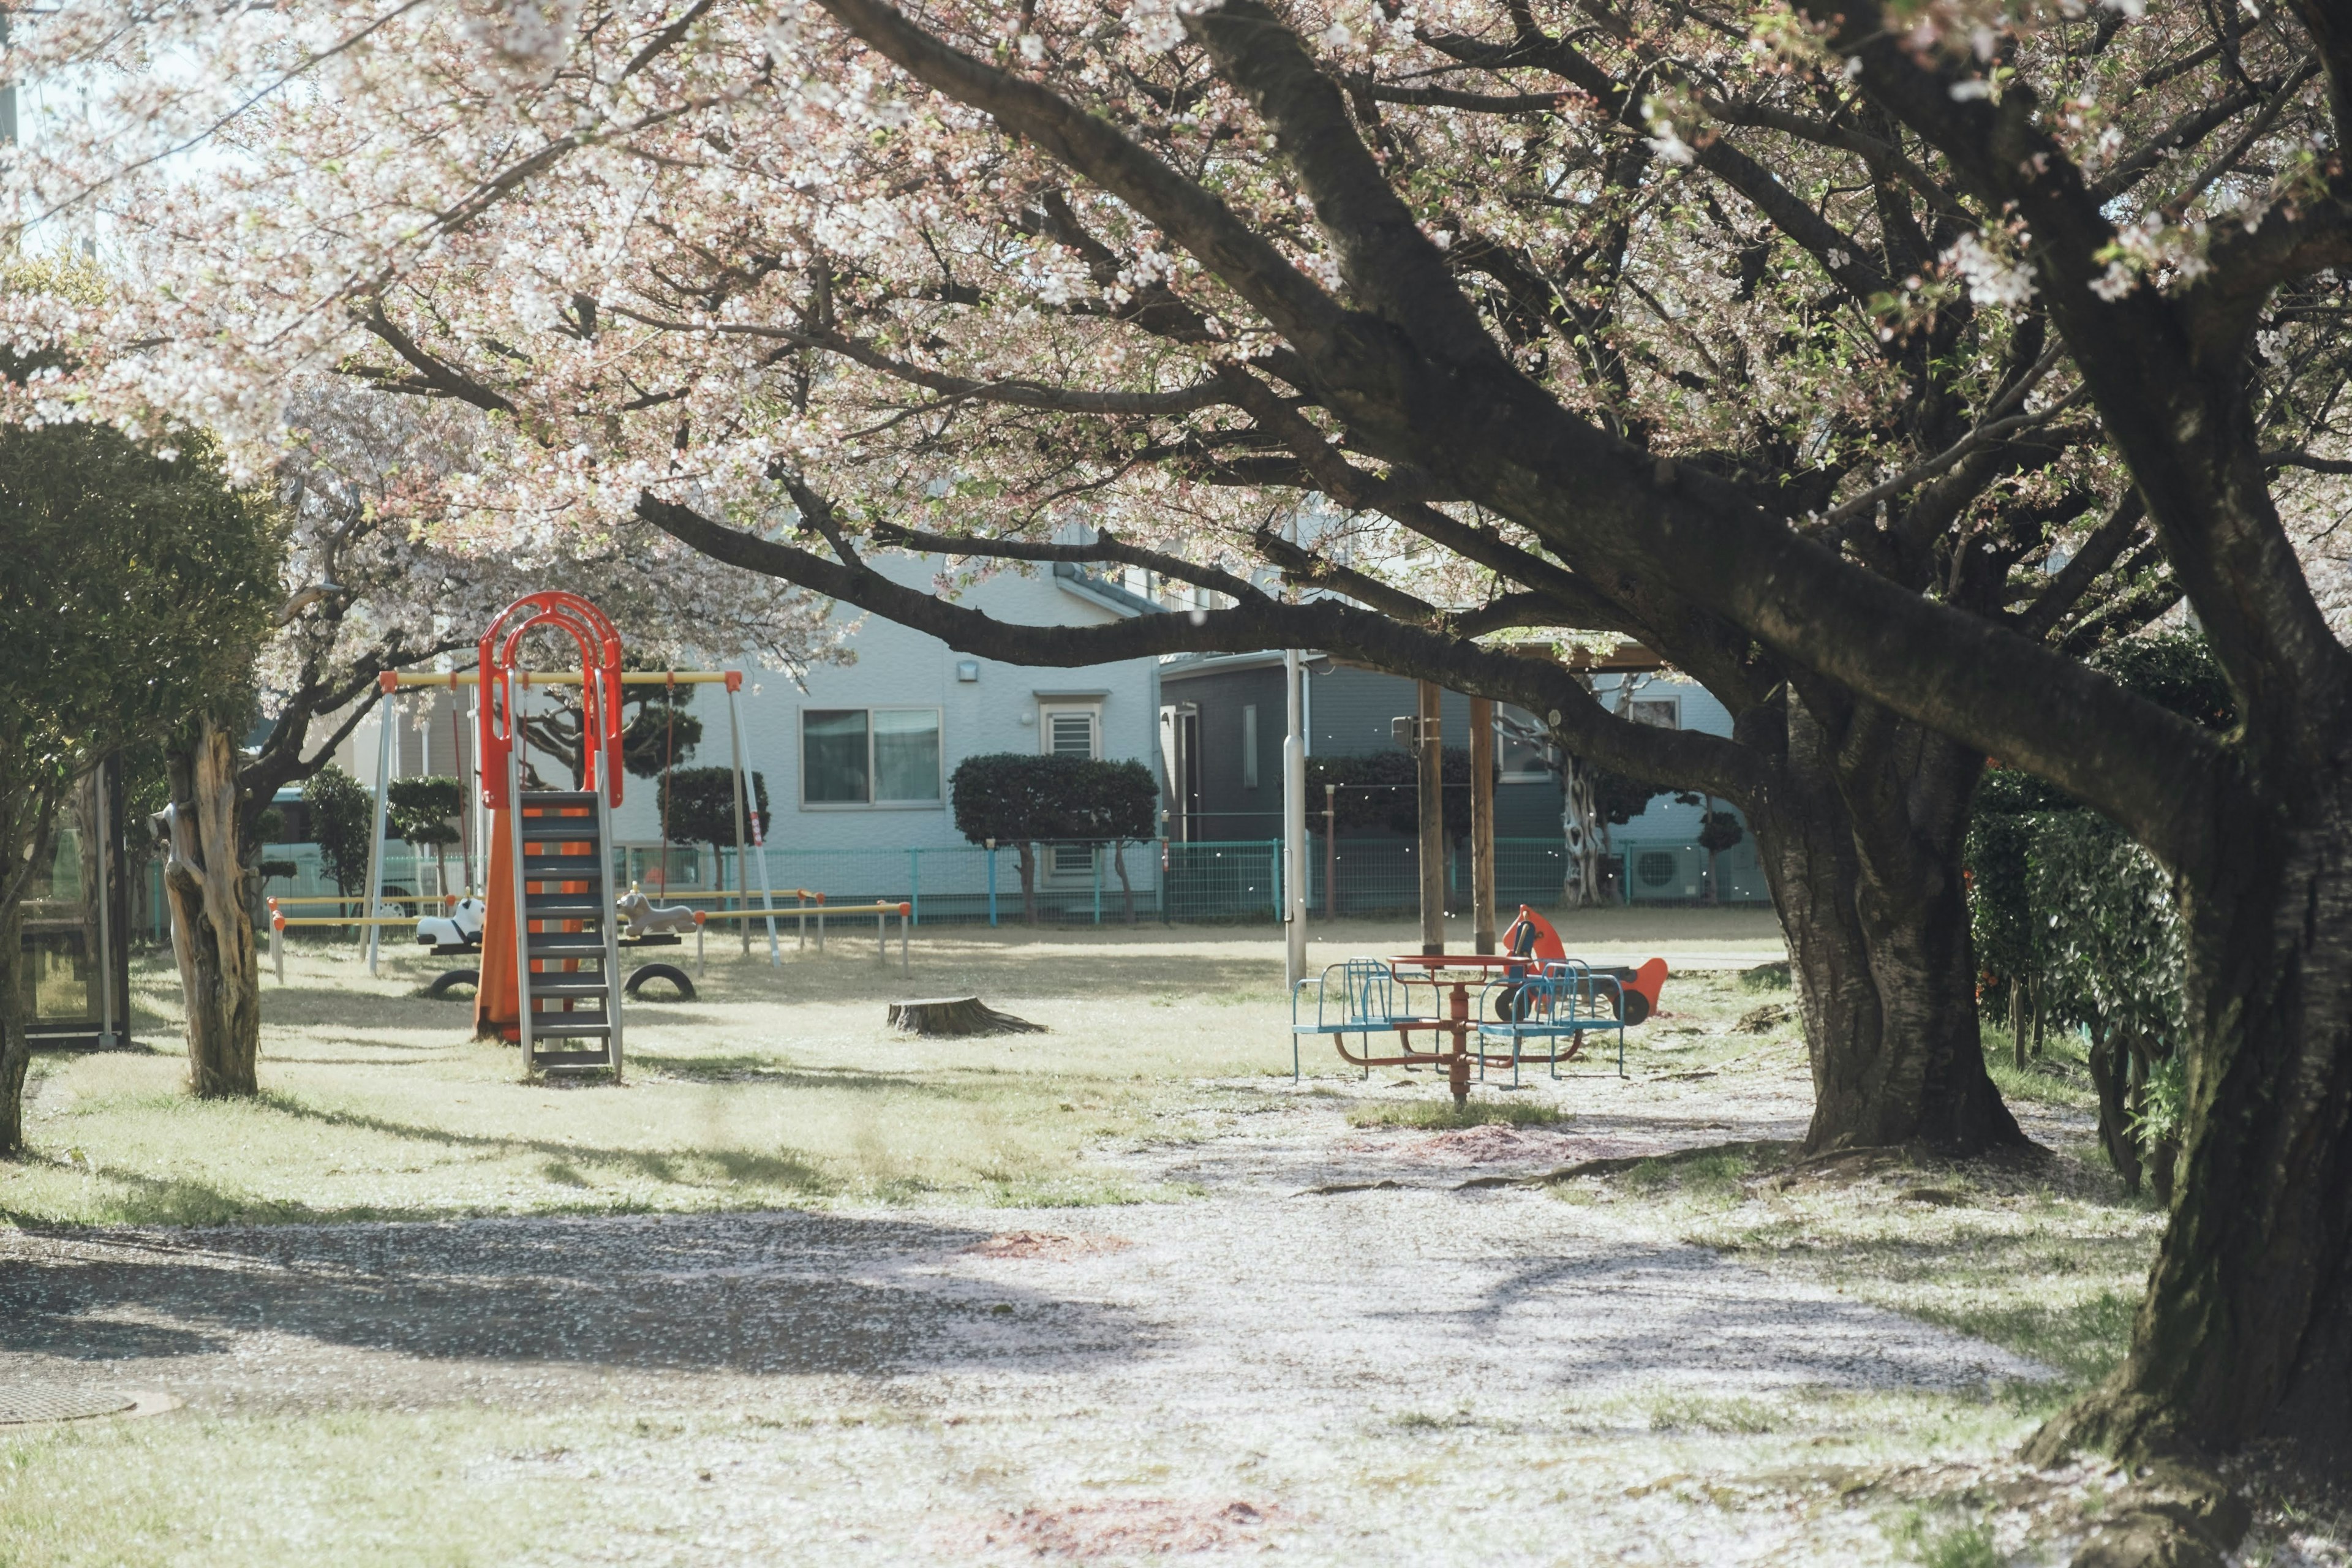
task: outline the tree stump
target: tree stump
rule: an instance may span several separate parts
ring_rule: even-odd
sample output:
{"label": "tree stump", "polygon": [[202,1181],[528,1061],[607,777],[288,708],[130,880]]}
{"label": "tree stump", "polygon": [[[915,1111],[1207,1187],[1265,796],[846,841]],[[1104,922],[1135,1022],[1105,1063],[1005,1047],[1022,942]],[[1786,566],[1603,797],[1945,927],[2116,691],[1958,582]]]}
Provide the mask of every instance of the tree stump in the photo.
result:
{"label": "tree stump", "polygon": [[888,1004],[887,1021],[890,1026],[903,1032],[929,1037],[969,1037],[1039,1032],[1046,1032],[1044,1026],[991,1008],[975,996],[905,1000]]}

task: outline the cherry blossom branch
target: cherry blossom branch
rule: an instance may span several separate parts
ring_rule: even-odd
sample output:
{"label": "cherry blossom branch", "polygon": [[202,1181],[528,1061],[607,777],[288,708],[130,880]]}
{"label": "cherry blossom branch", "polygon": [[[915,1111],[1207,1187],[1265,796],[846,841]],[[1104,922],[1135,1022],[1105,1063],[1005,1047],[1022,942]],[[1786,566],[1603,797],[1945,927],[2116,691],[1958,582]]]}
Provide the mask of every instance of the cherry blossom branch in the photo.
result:
{"label": "cherry blossom branch", "polygon": [[991,114],[1004,130],[1028,139],[1143,212],[1293,340],[1328,340],[1343,331],[1341,313],[1334,301],[1221,201],[1096,116],[1088,115],[1050,90],[990,66],[935,37],[883,0],[819,0],[825,9],[866,43],[928,86]]}

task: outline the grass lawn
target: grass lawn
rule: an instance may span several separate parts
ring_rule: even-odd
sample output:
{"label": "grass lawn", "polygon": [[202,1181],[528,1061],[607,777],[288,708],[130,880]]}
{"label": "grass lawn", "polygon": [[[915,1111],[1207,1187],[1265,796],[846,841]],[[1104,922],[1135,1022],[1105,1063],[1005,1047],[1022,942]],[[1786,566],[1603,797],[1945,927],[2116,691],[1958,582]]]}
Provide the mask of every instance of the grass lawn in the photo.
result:
{"label": "grass lawn", "polygon": [[[237,1105],[186,1099],[169,966],[137,972],[143,1050],[37,1059],[28,1160],[1,1169],[1,1375],[142,1379],[185,1402],[160,1417],[0,1428],[0,1563],[1136,1562],[1282,1553],[1294,1563],[1912,1562],[1950,1565],[2046,1561],[2097,1515],[2113,1478],[2021,1481],[2007,1454],[2120,1354],[2162,1216],[2116,1187],[2090,1142],[2086,1075],[2063,1041],[2023,1073],[1989,1048],[2004,1091],[2048,1157],[1919,1164],[1885,1155],[1791,1170],[1811,1097],[1790,994],[1725,968],[1677,973],[1617,1079],[1612,1059],[1484,1081],[1458,1111],[1436,1075],[1346,1070],[1318,1043],[1295,1088],[1273,930],[919,932],[909,977],[854,935],[772,969],[717,943],[697,1002],[632,1005],[625,1082],[519,1082],[513,1048],[469,1040],[470,1005],[422,996],[435,961],[398,956],[373,979],[351,948],[299,948],[264,994],[263,1099]],[[1587,916],[1570,941],[1592,956],[1748,963],[1779,948],[1754,911],[1633,910]],[[981,1040],[914,1040],[883,1028],[887,999],[970,992],[1051,1032]],[[2252,1561],[2344,1563],[2341,1521],[2270,1510]],[[1402,925],[1318,926],[1315,962],[1417,945]],[[570,1350],[542,1354],[530,1336],[541,1320],[574,1324]]]}

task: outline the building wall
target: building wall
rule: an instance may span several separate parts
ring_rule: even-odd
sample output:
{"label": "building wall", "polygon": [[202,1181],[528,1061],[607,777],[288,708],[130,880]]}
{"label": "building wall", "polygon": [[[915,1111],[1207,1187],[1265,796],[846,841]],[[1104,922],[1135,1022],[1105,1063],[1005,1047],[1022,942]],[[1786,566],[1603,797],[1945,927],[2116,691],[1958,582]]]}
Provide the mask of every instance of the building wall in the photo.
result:
{"label": "building wall", "polygon": [[[1286,719],[1279,657],[1248,656],[1163,664],[1160,675],[1161,704],[1194,703],[1200,710],[1202,837],[1246,838],[1273,837],[1280,832],[1280,756]],[[1306,728],[1310,756],[1360,755],[1393,749],[1392,720],[1414,712],[1415,683],[1402,677],[1331,662],[1307,677]],[[1727,709],[1695,682],[1660,676],[1601,677],[1596,682],[1596,698],[1613,708],[1621,679],[1632,679],[1631,701],[1674,701],[1680,727],[1728,735],[1732,727]],[[1516,779],[1496,785],[1496,830],[1498,837],[1557,838],[1561,833],[1561,801],[1556,774],[1538,780]],[[1681,804],[1663,794],[1613,835],[1640,841],[1682,838],[1696,834],[1705,805]],[[1456,748],[1468,746],[1469,698],[1448,691],[1441,699],[1441,742]],[[1257,705],[1258,789],[1243,786],[1243,708]]]}
{"label": "building wall", "polygon": [[[1150,658],[1071,668],[1034,668],[958,654],[936,637],[845,607],[835,613],[848,631],[848,662],[815,666],[803,687],[784,672],[749,668],[739,698],[747,768],[764,777],[772,822],[769,846],[781,851],[886,852],[970,848],[954,826],[947,778],[966,756],[985,752],[1041,751],[1039,704],[1099,705],[1098,756],[1143,762],[1158,779],[1157,666]],[[803,803],[802,714],[808,709],[935,707],[940,710],[941,797],[921,805],[831,805]],[[1122,619],[1122,611],[1061,577],[1007,574],[973,586],[961,601],[1010,623],[1086,626]],[[434,772],[471,777],[474,747],[471,692],[460,694],[464,718],[454,759],[446,694],[412,691],[401,698],[402,716],[394,726],[396,777]],[[726,691],[716,685],[698,688],[690,710],[704,726],[700,743],[681,766],[730,766],[733,747]],[[615,837],[625,846],[656,846],[661,837],[656,781],[630,777],[615,817]],[[339,761],[372,789],[383,728],[371,718],[339,748]],[[877,556],[874,563],[900,582],[929,588],[939,562]],[[1128,854],[1130,877],[1148,881],[1150,855]],[[960,667],[969,666],[976,679],[960,679]]]}

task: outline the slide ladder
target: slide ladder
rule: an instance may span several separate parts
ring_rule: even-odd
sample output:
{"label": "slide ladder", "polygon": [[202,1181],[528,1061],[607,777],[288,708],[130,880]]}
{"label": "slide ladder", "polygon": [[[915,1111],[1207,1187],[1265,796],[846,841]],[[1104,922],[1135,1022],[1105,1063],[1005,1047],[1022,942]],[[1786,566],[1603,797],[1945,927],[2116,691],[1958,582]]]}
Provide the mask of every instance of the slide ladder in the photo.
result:
{"label": "slide ladder", "polygon": [[620,1069],[623,1061],[622,989],[614,906],[617,894],[610,874],[610,813],[601,791],[521,791],[510,827],[524,963],[519,965],[519,1036],[530,1069]]}

